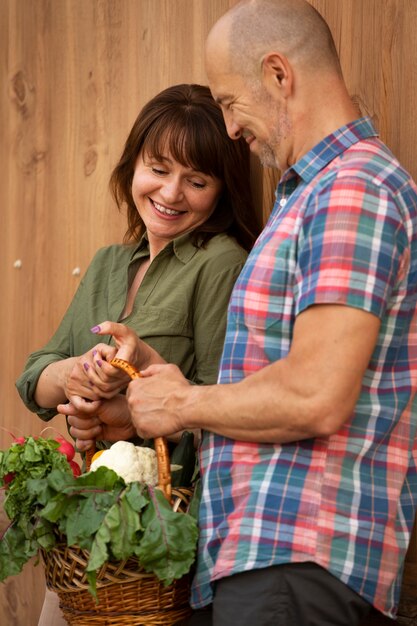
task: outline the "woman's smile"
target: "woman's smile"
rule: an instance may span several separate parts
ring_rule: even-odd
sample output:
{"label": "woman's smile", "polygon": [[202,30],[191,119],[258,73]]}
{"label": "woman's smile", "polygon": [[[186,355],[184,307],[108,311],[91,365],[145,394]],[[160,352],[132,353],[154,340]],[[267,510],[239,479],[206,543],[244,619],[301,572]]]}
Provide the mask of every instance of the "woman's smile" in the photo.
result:
{"label": "woman's smile", "polygon": [[186,212],[184,211],[180,211],[176,209],[169,208],[158,203],[150,198],[150,200],[156,210],[157,214],[159,214],[164,217],[169,218],[175,218],[184,213]]}

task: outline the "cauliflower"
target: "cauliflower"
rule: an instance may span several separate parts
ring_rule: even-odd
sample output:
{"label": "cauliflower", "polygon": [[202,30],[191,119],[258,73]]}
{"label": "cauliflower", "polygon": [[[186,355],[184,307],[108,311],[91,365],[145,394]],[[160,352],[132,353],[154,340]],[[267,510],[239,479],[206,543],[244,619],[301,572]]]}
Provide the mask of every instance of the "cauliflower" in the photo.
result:
{"label": "cauliflower", "polygon": [[108,450],[104,450],[100,456],[91,463],[90,471],[94,471],[103,466],[110,468],[123,478],[126,483],[137,481],[153,486],[156,486],[158,482],[158,473],[156,452],[151,448],[136,446],[132,443],[124,441],[118,441],[111,446]]}

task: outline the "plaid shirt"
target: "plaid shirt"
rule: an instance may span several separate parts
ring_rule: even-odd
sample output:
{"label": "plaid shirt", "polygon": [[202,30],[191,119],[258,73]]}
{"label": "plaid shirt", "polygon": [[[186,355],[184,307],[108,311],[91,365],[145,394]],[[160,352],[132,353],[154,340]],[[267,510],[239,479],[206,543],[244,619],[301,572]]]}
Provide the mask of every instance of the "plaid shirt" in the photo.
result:
{"label": "plaid shirt", "polygon": [[192,592],[192,606],[200,608],[212,600],[211,582],[238,572],[289,562],[313,561],[327,569],[381,611],[394,616],[397,607],[403,563],[414,520],[417,496],[416,445],[417,405],[417,187],[384,144],[380,142],[369,118],[362,118],[327,137],[284,174],[278,186],[275,206],[266,226],[257,241],[234,288],[229,307],[228,325],[219,378],[221,384],[236,382],[289,353],[296,315],[315,303],[338,303],[373,313],[382,320],[378,340],[363,380],[360,396],[352,416],[335,435],[280,445],[241,442],[204,432],[201,454],[203,481],[198,565]]}

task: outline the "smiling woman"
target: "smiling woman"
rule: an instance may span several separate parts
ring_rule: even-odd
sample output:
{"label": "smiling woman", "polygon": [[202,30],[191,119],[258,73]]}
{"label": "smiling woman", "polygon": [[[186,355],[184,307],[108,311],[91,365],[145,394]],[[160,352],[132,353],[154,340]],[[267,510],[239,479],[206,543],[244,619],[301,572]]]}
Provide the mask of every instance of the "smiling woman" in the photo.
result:
{"label": "smiling woman", "polygon": [[57,406],[70,400],[82,414],[97,419],[104,414],[123,415],[129,421],[123,392],[128,382],[124,374],[109,365],[103,355],[104,344],[96,345],[96,336],[89,330],[104,320],[127,323],[143,341],[137,367],[169,361],[178,365],[186,377],[199,385],[215,382],[224,335],[227,305],[233,285],[259,230],[253,207],[249,178],[249,150],[244,140],[231,141],[227,135],[221,111],[206,86],[182,84],[168,88],[149,101],[140,112],[128,136],[122,155],[111,176],[111,188],[118,207],[127,209],[128,226],[124,244],[109,246],[97,252],[59,328],[46,346],[31,355],[16,385],[26,406],[47,421],[57,413]]}
{"label": "smiling woman", "polygon": [[[124,373],[108,364],[118,348],[109,346],[112,338],[109,334],[97,345],[97,326],[104,321],[127,323],[137,336],[136,368],[141,369],[153,363],[174,362],[189,380],[197,384],[215,383],[224,338],[227,306],[232,288],[259,230],[253,207],[250,185],[248,147],[243,139],[235,142],[228,138],[222,115],[207,87],[185,84],[168,88],[147,103],[136,119],[111,178],[111,188],[118,207],[127,210],[128,226],[124,243],[100,249],[88,269],[59,327],[46,346],[30,355],[23,373],[17,381],[17,388],[26,406],[44,420],[51,420],[59,411],[69,417],[79,449],[86,450],[95,438],[100,448],[117,439],[134,439],[136,433],[131,423],[124,392],[129,381]],[[45,617],[44,625],[54,623]]]}

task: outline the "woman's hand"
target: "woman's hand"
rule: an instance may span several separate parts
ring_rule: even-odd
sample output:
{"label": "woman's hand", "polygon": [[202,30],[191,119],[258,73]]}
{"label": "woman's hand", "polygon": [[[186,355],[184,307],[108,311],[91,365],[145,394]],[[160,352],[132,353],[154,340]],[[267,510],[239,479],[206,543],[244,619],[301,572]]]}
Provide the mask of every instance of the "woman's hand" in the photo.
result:
{"label": "woman's hand", "polygon": [[69,399],[72,395],[80,395],[78,386],[79,382],[78,374],[82,370],[83,383],[88,385],[90,391],[89,395],[83,395],[89,399],[110,399],[126,388],[130,379],[127,374],[109,363],[117,355],[117,348],[103,343],[100,343],[79,358],[77,365],[67,383],[66,395]]}
{"label": "woman's hand", "polygon": [[[68,368],[63,378],[63,390],[67,399],[71,399],[74,395],[85,399],[94,401],[102,398],[105,390],[109,398],[119,392],[122,387],[120,380],[117,385],[107,386],[103,391],[100,387],[101,380],[100,376],[96,373],[96,369],[100,370],[103,358],[101,348],[105,344],[101,344],[91,350],[80,356],[72,359],[73,363],[72,367]],[[109,349],[115,352],[115,347]],[[123,387],[127,384],[126,380]],[[109,346],[104,347],[109,348]]]}
{"label": "woman's hand", "polygon": [[105,321],[91,330],[98,335],[112,335],[115,344],[117,349],[106,346],[107,350],[111,349],[115,351],[111,353],[102,352],[108,362],[114,357],[122,359],[130,363],[140,370],[147,368],[152,364],[163,364],[167,362],[159,355],[159,353],[138,337],[135,331],[126,325],[113,322]]}
{"label": "woman's hand", "polygon": [[45,408],[54,408],[60,403],[65,402],[73,396],[79,396],[88,400],[95,401],[99,399],[100,395],[93,387],[86,374],[86,369],[90,367],[89,363],[93,363],[93,359],[91,351],[81,356],[71,357],[50,363],[42,372],[37,383],[34,398],[39,406]]}
{"label": "woman's hand", "polygon": [[126,440],[131,438],[137,434],[131,422],[125,395],[117,395],[110,399],[96,402],[88,402],[77,396],[72,397],[69,403],[58,405],[57,409],[60,414],[66,415],[70,427],[69,432],[76,441],[77,450],[84,451],[92,447],[96,439],[111,441]]}
{"label": "woman's hand", "polygon": [[96,401],[102,399],[111,399],[125,389],[130,381],[129,376],[123,371],[109,364],[115,356],[131,363],[138,369],[145,369],[151,364],[165,363],[164,359],[152,348],[139,338],[132,329],[122,324],[105,321],[93,329],[94,333],[100,335],[112,335],[116,346],[110,346],[101,342],[82,355],[55,362],[47,366],[40,376],[35,393],[35,399],[39,406],[50,408],[76,396],[91,401]]}
{"label": "woman's hand", "polygon": [[126,360],[137,367],[141,367],[144,361],[151,353],[152,349],[140,339],[132,329],[122,324],[105,321],[91,330],[97,335],[112,335],[116,346],[112,346],[102,343],[96,345],[92,350],[81,356],[67,386],[68,391],[67,398],[74,394],[81,395],[78,391],[80,364],[82,368],[82,376],[88,383],[90,390],[89,395],[83,396],[92,399],[99,398],[110,399],[127,387],[130,377],[123,371],[111,365],[110,361],[116,357]]}

